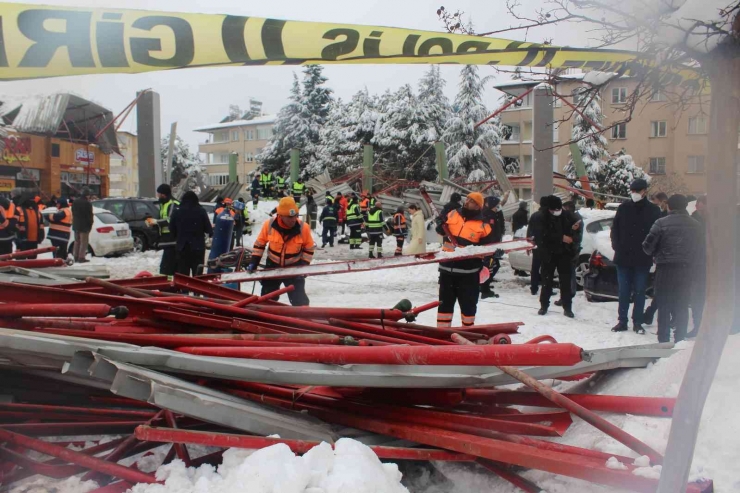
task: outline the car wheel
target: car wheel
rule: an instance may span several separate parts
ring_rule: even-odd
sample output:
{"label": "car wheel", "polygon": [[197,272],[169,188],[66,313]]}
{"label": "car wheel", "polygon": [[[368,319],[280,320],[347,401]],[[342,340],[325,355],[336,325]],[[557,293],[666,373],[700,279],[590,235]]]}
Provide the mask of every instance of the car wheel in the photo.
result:
{"label": "car wheel", "polygon": [[589,264],[590,256],[581,256],[575,269],[577,289],[579,290],[583,290],[585,281],[585,277],[589,271]]}
{"label": "car wheel", "polygon": [[134,245],[133,250],[134,253],[140,253],[146,251],[146,238],[140,233],[135,233],[133,236]]}

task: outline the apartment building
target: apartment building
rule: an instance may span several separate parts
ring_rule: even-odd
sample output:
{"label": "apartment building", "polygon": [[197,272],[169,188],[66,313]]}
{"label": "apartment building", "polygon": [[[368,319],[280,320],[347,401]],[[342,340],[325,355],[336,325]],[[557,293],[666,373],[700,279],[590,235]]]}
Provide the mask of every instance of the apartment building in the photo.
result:
{"label": "apartment building", "polygon": [[138,148],[138,138],[136,133],[128,131],[118,131],[117,134],[121,155],[113,154],[110,157],[110,174],[109,176],[110,184],[109,197],[139,197]]}
{"label": "apartment building", "polygon": [[209,186],[220,186],[229,183],[229,159],[231,154],[237,154],[237,175],[241,183],[249,183],[249,175],[259,166],[256,157],[272,136],[273,126],[276,120],[276,116],[259,116],[249,120],[242,119],[203,126],[194,130],[208,135],[207,139],[199,144],[199,151],[203,156],[204,167],[209,179]]}
{"label": "apartment building", "polygon": [[[705,166],[708,141],[707,133],[709,128],[708,101],[692,100],[680,111],[669,103],[665,94],[656,92],[650,100],[640,102],[633,113],[631,121],[617,125],[606,132],[609,153],[614,153],[623,149],[634,158],[635,163],[655,178],[669,178],[681,181],[692,194],[697,195],[706,192]],[[501,146],[501,154],[505,161],[517,160],[521,175],[531,174],[533,159],[532,136],[532,106],[534,94],[530,93],[519,106],[513,106],[501,113],[501,121],[507,128],[507,136]],[[600,92],[604,126],[608,127],[625,118],[623,111],[625,103],[637,84],[636,79],[623,77],[610,81]],[[554,104],[553,140],[556,146],[553,163],[554,171],[562,172],[568,164],[570,151],[567,144],[570,139],[574,120],[571,108],[555,97]],[[573,75],[558,84],[556,91],[573,103],[572,92],[583,84],[579,75]],[[535,81],[511,81],[494,87],[505,93],[517,95],[539,83]],[[532,192],[526,189],[519,192],[522,197],[528,199]]]}

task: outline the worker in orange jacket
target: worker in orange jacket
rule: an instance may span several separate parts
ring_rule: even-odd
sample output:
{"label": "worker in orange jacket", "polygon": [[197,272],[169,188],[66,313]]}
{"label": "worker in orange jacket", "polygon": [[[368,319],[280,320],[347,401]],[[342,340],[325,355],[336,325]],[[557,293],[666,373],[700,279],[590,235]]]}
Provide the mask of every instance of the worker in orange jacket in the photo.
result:
{"label": "worker in orange jacket", "polygon": [[393,235],[396,239],[397,247],[396,245],[395,256],[401,256],[403,253],[403,245],[408,232],[407,222],[405,216],[405,211],[403,206],[399,206],[393,217]]}
{"label": "worker in orange jacket", "polygon": [[[29,197],[25,200],[21,199],[20,207],[16,207],[15,212],[15,221],[18,238],[18,250],[21,251],[37,249],[39,244],[43,241],[45,232],[41,215],[34,200]],[[35,259],[35,255],[26,258]]]}
{"label": "worker in orange jacket", "polygon": [[40,196],[35,196],[34,198],[34,202],[36,203],[38,211],[41,212],[46,208],[46,207],[45,203],[44,205]]}
{"label": "worker in orange jacket", "polygon": [[[254,272],[259,264],[266,250],[267,251],[266,268],[270,269],[294,267],[311,264],[316,246],[309,225],[299,220],[299,210],[293,197],[283,197],[278,204],[276,217],[268,219],[264,224],[253,246],[251,262],[247,268],[248,272]],[[309,306],[309,299],[305,291],[305,277],[300,276],[261,281],[263,296],[278,290],[282,284],[286,286],[294,286],[294,290],[288,294],[292,306]]]}
{"label": "worker in orange jacket", "polygon": [[369,222],[368,221],[368,212],[371,206],[370,201],[370,195],[368,191],[364,190],[361,195],[361,198],[359,204],[361,214],[365,223]]}
{"label": "worker in orange jacket", "polygon": [[68,255],[68,246],[70,238],[73,220],[71,209],[66,199],[59,198],[56,205],[58,212],[53,215],[49,221],[49,230],[48,237],[54,247],[58,247],[54,258],[66,259]]}

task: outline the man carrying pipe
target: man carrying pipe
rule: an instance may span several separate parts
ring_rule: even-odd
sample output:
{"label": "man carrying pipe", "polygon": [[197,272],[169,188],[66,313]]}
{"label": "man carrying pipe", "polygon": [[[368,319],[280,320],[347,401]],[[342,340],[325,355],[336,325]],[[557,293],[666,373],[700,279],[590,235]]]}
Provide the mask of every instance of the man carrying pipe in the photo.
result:
{"label": "man carrying pipe", "polygon": [[[479,296],[480,272],[483,266],[480,258],[439,263],[439,298],[440,304],[437,317],[437,328],[451,327],[455,304],[460,305],[463,326],[474,326]],[[452,210],[443,220],[442,224],[437,228],[437,232],[446,238],[443,250],[449,252],[454,251],[456,247],[463,247],[471,245],[485,245],[494,243],[494,230],[482,220],[481,211],[484,205],[484,198],[479,192],[470,193],[463,207],[458,210]]]}
{"label": "man carrying pipe", "polygon": [[[269,219],[264,223],[258,237],[253,246],[251,262],[246,270],[251,273],[256,270],[266,249],[268,254],[265,266],[270,269],[292,267],[310,264],[313,258],[315,248],[315,244],[309,225],[298,219],[299,212],[295,200],[291,197],[286,197],[281,199],[277,208],[277,217]],[[294,277],[290,278],[274,279],[261,281],[262,287],[261,295],[264,296],[279,289],[282,283],[286,286],[294,286],[294,291],[288,293],[290,301],[293,306],[309,306],[309,300],[305,291],[305,277]]]}

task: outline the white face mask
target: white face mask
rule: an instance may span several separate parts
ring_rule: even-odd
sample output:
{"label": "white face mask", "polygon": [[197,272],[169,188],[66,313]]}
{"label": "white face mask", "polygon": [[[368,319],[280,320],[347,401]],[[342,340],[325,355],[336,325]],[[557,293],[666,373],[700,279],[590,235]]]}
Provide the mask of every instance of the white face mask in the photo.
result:
{"label": "white face mask", "polygon": [[555,211],[551,211],[551,214],[556,217],[560,216],[562,214],[562,210],[557,210]]}
{"label": "white face mask", "polygon": [[639,193],[635,192],[632,192],[631,195],[633,202],[638,202],[643,199],[643,195]]}

